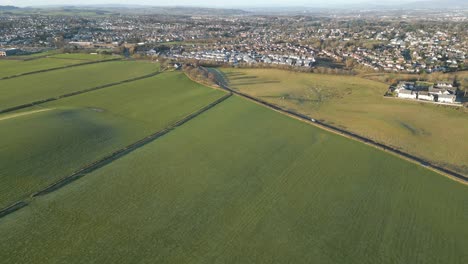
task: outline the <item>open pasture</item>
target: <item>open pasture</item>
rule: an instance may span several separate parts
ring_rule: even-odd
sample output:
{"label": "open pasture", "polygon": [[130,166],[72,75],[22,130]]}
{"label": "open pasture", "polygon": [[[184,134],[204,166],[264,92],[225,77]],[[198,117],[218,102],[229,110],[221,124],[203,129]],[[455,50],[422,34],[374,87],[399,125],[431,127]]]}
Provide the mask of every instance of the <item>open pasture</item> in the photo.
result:
{"label": "open pasture", "polygon": [[48,56],[48,57],[56,59],[74,60],[87,61],[93,61],[110,59],[114,58],[118,58],[118,56],[104,55],[100,54],[80,53],[59,53],[61,54],[56,54]]}
{"label": "open pasture", "polygon": [[26,73],[60,67],[73,65],[81,63],[84,61],[73,59],[65,59],[43,58],[38,59],[30,60],[20,60],[4,59],[0,59],[0,78],[13,76]]}
{"label": "open pasture", "polygon": [[121,81],[149,74],[159,70],[159,65],[147,62],[125,61],[113,61],[57,70],[10,79],[0,80],[0,110],[49,98],[102,85]]}
{"label": "open pasture", "polygon": [[5,59],[5,58],[0,59],[0,78],[8,77],[12,76],[26,73],[73,65],[87,62],[111,59],[116,58],[116,57],[104,55],[92,54],[54,54],[52,53],[46,57],[34,59],[28,56],[26,57],[19,56]]}
{"label": "open pasture", "polygon": [[209,89],[192,82],[181,73],[165,73],[145,79],[83,94],[25,109],[21,111],[0,115],[0,137],[5,140],[0,141],[0,209],[20,199],[26,198],[32,193],[70,174],[83,166],[134,142],[169,125],[221,97],[224,93],[220,91]]}
{"label": "open pasture", "polygon": [[237,69],[227,68],[222,70],[230,87],[278,105],[313,117],[358,134],[397,148],[458,172],[468,175],[468,141],[462,139],[468,134],[468,112],[462,108],[456,108],[391,98],[383,98],[388,85],[378,82],[357,77],[317,74],[298,73],[272,69]]}
{"label": "open pasture", "polygon": [[322,130],[237,97],[232,97],[163,137],[54,192],[34,199],[29,206],[0,219],[0,255],[6,263],[221,263],[445,263],[464,264],[468,239],[466,202],[468,198],[467,187],[402,159],[365,145]]}

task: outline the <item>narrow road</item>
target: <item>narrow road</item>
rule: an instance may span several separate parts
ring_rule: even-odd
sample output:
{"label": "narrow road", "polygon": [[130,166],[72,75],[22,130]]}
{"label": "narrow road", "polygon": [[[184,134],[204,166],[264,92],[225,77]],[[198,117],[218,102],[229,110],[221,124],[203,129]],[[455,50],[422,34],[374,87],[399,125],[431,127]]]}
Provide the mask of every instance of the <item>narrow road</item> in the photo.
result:
{"label": "narrow road", "polygon": [[241,92],[235,90],[230,88],[222,73],[218,70],[213,68],[208,69],[201,67],[203,71],[214,73],[216,77],[217,84],[224,89],[232,93],[256,102],[267,107],[296,118],[313,124],[317,126],[333,132],[337,134],[343,135],[378,148],[392,153],[418,164],[433,170],[443,175],[468,185],[468,177],[461,174],[434,164],[424,159],[397,149],[375,141],[369,138],[364,137],[354,133],[337,127],[318,120],[312,117],[286,109]]}

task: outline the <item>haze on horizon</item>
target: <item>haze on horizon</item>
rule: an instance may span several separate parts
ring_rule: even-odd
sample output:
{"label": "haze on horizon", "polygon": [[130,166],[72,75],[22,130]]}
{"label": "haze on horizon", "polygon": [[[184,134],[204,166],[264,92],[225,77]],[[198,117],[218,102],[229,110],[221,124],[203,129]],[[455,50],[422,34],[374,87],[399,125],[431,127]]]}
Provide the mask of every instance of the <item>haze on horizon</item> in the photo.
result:
{"label": "haze on horizon", "polygon": [[[172,0],[160,0],[156,1],[152,0],[137,0],[133,1],[123,0],[53,0],[0,0],[0,5],[11,5],[23,7],[27,6],[68,5],[140,5],[163,6],[183,6],[206,7],[278,7],[292,7],[296,6],[317,7],[329,7],[344,4],[359,4],[372,2],[369,0],[314,0],[310,1],[304,0],[259,0],[255,1],[245,0],[239,0],[234,3],[227,4],[224,2],[217,0],[180,0],[176,2]],[[383,0],[378,3],[391,4],[398,4],[421,1],[423,0]]]}

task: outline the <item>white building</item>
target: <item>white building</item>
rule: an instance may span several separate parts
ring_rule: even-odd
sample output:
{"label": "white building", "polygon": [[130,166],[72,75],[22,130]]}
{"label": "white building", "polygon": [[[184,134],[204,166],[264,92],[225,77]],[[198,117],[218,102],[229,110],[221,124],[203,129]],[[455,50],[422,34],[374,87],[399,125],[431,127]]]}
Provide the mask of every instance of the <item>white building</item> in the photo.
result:
{"label": "white building", "polygon": [[438,102],[445,103],[454,103],[456,98],[456,96],[454,95],[448,94],[450,95],[442,94],[440,95],[438,95]]}
{"label": "white building", "polygon": [[415,99],[417,98],[417,94],[410,90],[402,89],[396,91],[398,91],[398,96],[399,98],[410,99]]}
{"label": "white building", "polygon": [[419,100],[434,101],[434,96],[431,94],[427,92],[419,92],[418,94],[418,98]]}

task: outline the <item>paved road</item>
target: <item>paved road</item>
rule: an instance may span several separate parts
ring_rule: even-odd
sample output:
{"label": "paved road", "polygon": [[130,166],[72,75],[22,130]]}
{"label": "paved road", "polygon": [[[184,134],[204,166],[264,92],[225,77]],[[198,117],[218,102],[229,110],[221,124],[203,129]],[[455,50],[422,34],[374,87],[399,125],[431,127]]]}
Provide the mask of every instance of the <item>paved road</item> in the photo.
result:
{"label": "paved road", "polygon": [[364,137],[349,131],[337,127],[318,120],[315,118],[280,107],[244,93],[231,89],[228,84],[223,74],[219,70],[212,68],[206,69],[208,68],[201,67],[204,71],[213,72],[216,76],[217,84],[224,89],[230,92],[251,100],[270,108],[305,121],[313,123],[320,127],[325,128],[339,134],[347,136],[354,139],[393,153],[403,157],[409,160],[436,171],[444,175],[447,175],[464,183],[468,183],[468,177],[459,173],[450,170],[431,163],[423,158],[415,156],[392,147],[375,141],[369,138]]}

